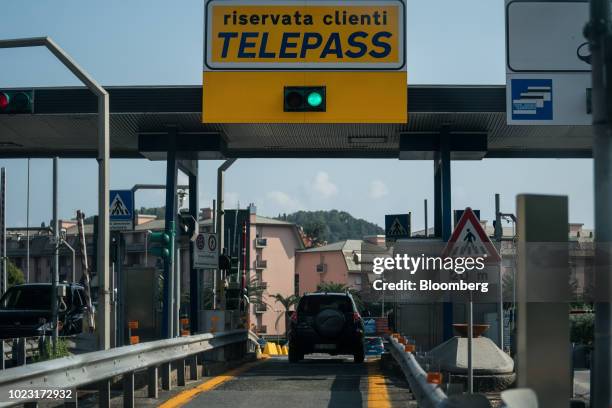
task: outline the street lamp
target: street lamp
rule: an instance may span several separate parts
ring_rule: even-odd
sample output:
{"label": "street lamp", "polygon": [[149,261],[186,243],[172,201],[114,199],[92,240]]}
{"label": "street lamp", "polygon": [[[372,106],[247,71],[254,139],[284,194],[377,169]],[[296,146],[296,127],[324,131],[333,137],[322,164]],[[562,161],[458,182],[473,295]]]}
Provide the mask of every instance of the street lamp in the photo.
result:
{"label": "street lamp", "polygon": [[66,230],[62,229],[60,237],[60,241],[57,245],[62,245],[62,244],[69,249],[72,253],[72,282],[75,283],[76,281],[76,273],[75,269],[76,265],[75,266],[76,253],[75,249],[66,241]]}

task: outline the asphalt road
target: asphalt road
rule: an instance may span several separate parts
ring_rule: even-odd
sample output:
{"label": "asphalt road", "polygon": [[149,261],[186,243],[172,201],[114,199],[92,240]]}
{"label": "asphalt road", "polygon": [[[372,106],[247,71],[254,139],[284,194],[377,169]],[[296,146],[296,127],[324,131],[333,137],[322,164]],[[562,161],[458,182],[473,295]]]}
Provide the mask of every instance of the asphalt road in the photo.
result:
{"label": "asphalt road", "polygon": [[254,366],[248,370],[214,388],[197,395],[183,406],[188,407],[205,407],[286,408],[319,407],[340,408],[344,407],[351,408],[365,407],[374,408],[399,407],[416,407],[415,401],[411,401],[410,392],[405,381],[390,368],[384,369],[378,360],[368,360],[362,364],[354,364],[351,357],[308,356],[305,360],[297,364],[289,364],[286,357],[274,357]]}

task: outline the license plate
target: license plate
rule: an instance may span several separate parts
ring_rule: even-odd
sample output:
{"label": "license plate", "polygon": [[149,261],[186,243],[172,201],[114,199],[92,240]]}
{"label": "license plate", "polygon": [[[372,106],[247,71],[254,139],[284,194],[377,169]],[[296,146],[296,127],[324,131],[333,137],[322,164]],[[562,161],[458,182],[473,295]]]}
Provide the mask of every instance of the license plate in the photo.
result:
{"label": "license plate", "polygon": [[334,344],[316,344],[315,347],[315,349],[322,350],[332,350],[336,349],[336,345]]}

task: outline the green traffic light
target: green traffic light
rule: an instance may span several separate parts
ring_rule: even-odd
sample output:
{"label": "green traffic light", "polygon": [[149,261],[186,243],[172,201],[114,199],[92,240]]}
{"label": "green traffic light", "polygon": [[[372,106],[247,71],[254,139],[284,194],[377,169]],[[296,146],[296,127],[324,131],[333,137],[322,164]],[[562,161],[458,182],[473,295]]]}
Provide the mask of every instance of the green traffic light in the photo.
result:
{"label": "green traffic light", "polygon": [[310,92],[307,97],[307,101],[308,105],[313,107],[317,107],[321,105],[323,101],[323,99],[322,95],[318,92]]}

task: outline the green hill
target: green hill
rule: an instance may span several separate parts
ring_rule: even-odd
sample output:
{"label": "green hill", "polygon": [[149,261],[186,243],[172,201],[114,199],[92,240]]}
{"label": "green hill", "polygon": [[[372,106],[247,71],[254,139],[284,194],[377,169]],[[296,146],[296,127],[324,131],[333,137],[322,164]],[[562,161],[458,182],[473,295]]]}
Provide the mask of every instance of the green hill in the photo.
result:
{"label": "green hill", "polygon": [[384,229],[377,225],[362,219],[355,218],[347,212],[334,210],[328,211],[300,211],[290,214],[279,215],[277,219],[285,220],[296,224],[302,226],[306,234],[320,242],[326,241],[330,243],[348,239],[361,239],[367,235],[373,235],[384,234]]}

